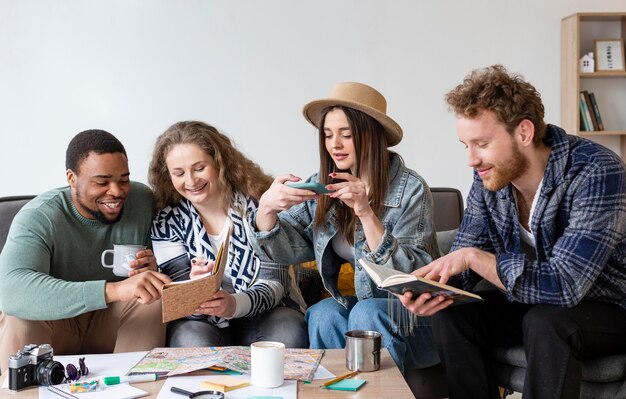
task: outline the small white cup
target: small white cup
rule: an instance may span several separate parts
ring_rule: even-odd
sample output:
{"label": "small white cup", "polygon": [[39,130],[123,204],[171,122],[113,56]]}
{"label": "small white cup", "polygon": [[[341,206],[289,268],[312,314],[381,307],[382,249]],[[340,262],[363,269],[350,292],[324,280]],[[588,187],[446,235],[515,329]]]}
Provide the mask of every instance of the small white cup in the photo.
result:
{"label": "small white cup", "polygon": [[282,342],[264,341],[259,341],[251,344],[250,348],[251,352],[251,381],[253,386],[267,388],[273,388],[281,386],[284,381],[284,360],[285,346]]}
{"label": "small white cup", "polygon": [[[129,263],[136,259],[136,254],[137,252],[146,248],[144,245],[124,245],[114,244],[114,249],[108,249],[102,252],[101,259],[102,266],[106,268],[112,268],[115,275],[122,277],[128,277],[128,274],[131,269]],[[113,262],[111,265],[105,261],[108,254],[113,254]]]}

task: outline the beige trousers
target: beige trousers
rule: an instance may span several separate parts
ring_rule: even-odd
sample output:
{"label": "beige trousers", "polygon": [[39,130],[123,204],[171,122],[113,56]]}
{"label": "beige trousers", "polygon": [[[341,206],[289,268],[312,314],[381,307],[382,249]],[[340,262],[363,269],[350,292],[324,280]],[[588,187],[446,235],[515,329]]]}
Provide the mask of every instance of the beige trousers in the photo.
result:
{"label": "beige trousers", "polygon": [[8,368],[8,357],[27,344],[39,344],[48,343],[52,345],[54,355],[88,354],[141,351],[164,346],[166,325],[161,322],[161,300],[148,305],[143,305],[133,301],[110,303],[107,308],[82,314],[74,318],[48,321],[36,321],[26,320],[0,313],[0,367],[3,372]]}

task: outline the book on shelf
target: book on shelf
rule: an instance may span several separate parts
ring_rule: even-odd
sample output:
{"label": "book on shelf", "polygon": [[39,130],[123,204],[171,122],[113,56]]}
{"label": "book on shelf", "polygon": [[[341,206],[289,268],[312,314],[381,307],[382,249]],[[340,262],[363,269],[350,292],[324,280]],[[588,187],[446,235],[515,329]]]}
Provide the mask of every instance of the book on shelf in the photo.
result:
{"label": "book on shelf", "polygon": [[587,131],[589,132],[594,131],[594,127],[592,121],[589,109],[586,100],[584,92],[579,92],[580,100],[581,116],[584,126],[581,125],[581,130]]}
{"label": "book on shelf", "polygon": [[359,263],[379,288],[386,290],[392,293],[401,295],[410,290],[415,297],[423,293],[430,293],[434,296],[442,295],[446,297],[454,300],[453,305],[481,301],[483,300],[479,295],[448,285],[414,275],[409,274],[373,263],[364,259],[359,259]]}
{"label": "book on shelf", "polygon": [[227,264],[229,241],[232,230],[232,224],[224,240],[220,245],[213,269],[209,274],[190,280],[172,282],[163,286],[162,297],[162,321],[164,323],[193,314],[199,307],[203,303],[212,299],[215,294],[219,291],[221,285],[223,274]]}
{"label": "book on shelf", "polygon": [[589,92],[589,98],[591,105],[592,112],[596,119],[598,128],[597,130],[601,131],[605,130],[602,120],[598,104],[597,103],[595,96],[593,92]]}
{"label": "book on shelf", "polygon": [[589,91],[584,90],[580,93],[583,93],[585,98],[585,102],[593,128],[593,131],[600,131],[599,126],[591,103]]}

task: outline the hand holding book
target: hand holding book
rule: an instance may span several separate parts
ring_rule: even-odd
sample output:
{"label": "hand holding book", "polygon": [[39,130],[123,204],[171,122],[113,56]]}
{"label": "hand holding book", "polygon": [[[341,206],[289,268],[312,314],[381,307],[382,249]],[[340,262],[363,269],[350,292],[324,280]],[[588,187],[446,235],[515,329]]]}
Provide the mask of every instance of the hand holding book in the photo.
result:
{"label": "hand holding book", "polygon": [[200,306],[213,299],[219,294],[222,278],[228,258],[229,239],[232,232],[232,224],[224,240],[221,244],[211,273],[204,274],[203,276],[198,276],[194,279],[167,284],[163,287],[162,296],[162,321],[165,323],[194,313],[198,310]]}
{"label": "hand holding book", "polygon": [[394,294],[402,295],[408,291],[413,292],[413,299],[424,293],[430,293],[432,297],[440,296],[446,299],[453,299],[452,305],[473,302],[483,300],[480,296],[458,288],[414,275],[415,274],[407,274],[403,272],[375,264],[364,259],[359,259],[359,262],[372,280],[376,283],[379,288],[386,290]]}

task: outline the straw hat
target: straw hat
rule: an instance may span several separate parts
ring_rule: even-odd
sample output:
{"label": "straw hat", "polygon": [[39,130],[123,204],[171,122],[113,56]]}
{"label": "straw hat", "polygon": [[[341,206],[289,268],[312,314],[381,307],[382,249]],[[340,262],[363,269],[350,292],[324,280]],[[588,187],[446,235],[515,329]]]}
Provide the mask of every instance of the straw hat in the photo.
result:
{"label": "straw hat", "polygon": [[305,118],[311,123],[318,128],[321,121],[321,112],[325,107],[339,105],[355,109],[365,113],[375,119],[384,127],[388,146],[390,147],[397,144],[401,141],[403,134],[401,127],[392,119],[386,115],[386,109],[387,103],[383,95],[373,88],[364,84],[353,82],[343,82],[335,85],[332,89],[329,97],[322,99],[310,102],[303,107],[303,113]]}

